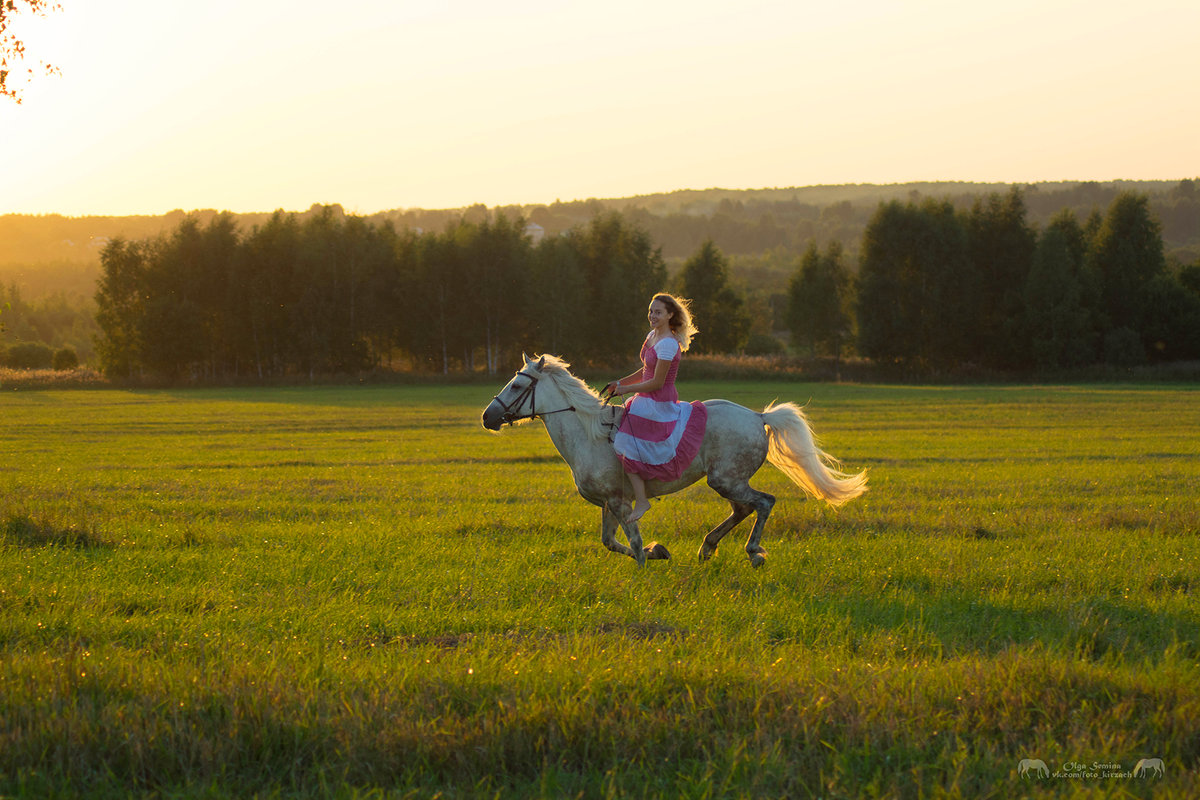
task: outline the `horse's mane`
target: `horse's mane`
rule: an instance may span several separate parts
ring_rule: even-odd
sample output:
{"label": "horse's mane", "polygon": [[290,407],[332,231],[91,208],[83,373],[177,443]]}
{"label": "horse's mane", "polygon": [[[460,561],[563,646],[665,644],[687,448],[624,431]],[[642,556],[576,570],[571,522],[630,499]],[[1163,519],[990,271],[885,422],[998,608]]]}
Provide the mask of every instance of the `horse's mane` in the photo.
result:
{"label": "horse's mane", "polygon": [[570,364],[558,356],[545,355],[541,369],[542,373],[553,380],[555,384],[564,394],[567,400],[579,415],[589,436],[595,439],[608,438],[609,432],[608,424],[613,422],[612,414],[603,413],[607,407],[601,400],[598,393],[569,371]]}

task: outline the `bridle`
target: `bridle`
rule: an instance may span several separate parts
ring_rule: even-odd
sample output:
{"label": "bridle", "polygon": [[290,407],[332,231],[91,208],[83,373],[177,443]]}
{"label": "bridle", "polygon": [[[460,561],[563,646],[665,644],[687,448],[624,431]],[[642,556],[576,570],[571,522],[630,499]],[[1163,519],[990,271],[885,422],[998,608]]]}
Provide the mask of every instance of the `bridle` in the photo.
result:
{"label": "bridle", "polygon": [[[515,422],[559,413],[577,411],[574,406],[543,412],[536,411],[536,388],[540,377],[529,373],[522,369],[516,373],[513,380],[523,375],[531,382],[520,391],[511,403],[506,403],[497,395],[493,397],[493,402],[498,403],[504,411],[498,423],[512,426]],[[616,414],[619,406],[610,406],[610,421],[602,423],[608,430],[607,440],[613,442],[618,424]],[[519,413],[527,398],[529,402],[529,413]],[[612,395],[608,395],[605,404],[612,399]]]}
{"label": "bridle", "polygon": [[[553,414],[576,410],[574,406],[551,411],[539,412],[536,408],[536,388],[540,378],[520,369],[513,378],[523,376],[529,379],[530,383],[522,389],[511,403],[504,402],[499,395],[493,396],[493,402],[499,403],[504,412],[500,418],[500,424],[512,425],[516,422],[528,419],[533,419]],[[528,398],[529,404],[529,413],[518,413]]]}

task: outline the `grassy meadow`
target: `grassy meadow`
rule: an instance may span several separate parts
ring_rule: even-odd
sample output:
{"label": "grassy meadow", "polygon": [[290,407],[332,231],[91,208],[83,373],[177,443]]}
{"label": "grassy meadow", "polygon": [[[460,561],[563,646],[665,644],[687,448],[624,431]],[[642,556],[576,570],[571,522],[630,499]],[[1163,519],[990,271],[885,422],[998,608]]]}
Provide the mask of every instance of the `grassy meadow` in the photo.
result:
{"label": "grassy meadow", "polygon": [[[1197,797],[1200,785],[1200,386],[921,387],[753,382],[680,384],[685,397],[725,397],[757,408],[776,398],[804,403],[820,439],[850,469],[870,469],[870,493],[835,512],[802,497],[769,465],[755,483],[779,498],[765,536],[768,564],[752,570],[742,549],[749,523],[731,533],[712,562],[695,561],[702,536],[729,508],[703,485],[655,503],[641,527],[674,557],[642,568],[600,546],[600,511],[581,500],[540,422],[487,434],[478,418],[497,385],[150,391],[56,390],[0,393],[0,797],[759,797],[824,798]],[[1131,776],[1139,758],[1162,758],[1163,776]],[[1045,761],[1050,776],[1017,771],[1025,758]]]}

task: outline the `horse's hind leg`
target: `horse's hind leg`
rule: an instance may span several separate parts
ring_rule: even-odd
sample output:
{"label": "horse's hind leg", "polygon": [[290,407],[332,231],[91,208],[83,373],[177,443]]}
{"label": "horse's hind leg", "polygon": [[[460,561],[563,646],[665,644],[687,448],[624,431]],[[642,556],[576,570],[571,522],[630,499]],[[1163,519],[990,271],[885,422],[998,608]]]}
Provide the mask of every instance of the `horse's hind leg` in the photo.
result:
{"label": "horse's hind leg", "polygon": [[761,539],[769,516],[776,500],[774,496],[747,487],[756,497],[754,504],[756,511],[756,518],[754,527],[745,546],[745,550],[753,567],[759,567],[765,562],[766,552],[761,545]]}
{"label": "horse's hind leg", "polygon": [[[772,495],[753,489],[746,481],[728,482],[710,479],[709,485],[734,506],[734,514],[705,538],[705,546],[718,531],[722,536],[749,514],[751,509],[755,514],[755,525],[746,543],[745,550],[753,567],[761,566],[765,562],[766,552],[761,545],[761,538],[775,501]],[[701,557],[703,558],[704,546],[702,546]],[[715,541],[720,541],[718,535]]]}
{"label": "horse's hind leg", "polygon": [[753,511],[752,507],[731,501],[732,513],[723,522],[706,534],[699,551],[698,556],[701,562],[708,560],[716,553],[721,539],[749,515]]}

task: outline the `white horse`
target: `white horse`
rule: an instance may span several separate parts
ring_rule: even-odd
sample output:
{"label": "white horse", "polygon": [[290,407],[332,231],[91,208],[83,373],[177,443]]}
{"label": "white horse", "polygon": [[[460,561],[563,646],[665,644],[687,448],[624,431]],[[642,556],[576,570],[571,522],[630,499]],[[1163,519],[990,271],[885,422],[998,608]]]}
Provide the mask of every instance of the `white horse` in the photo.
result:
{"label": "white horse", "polygon": [[1039,777],[1049,777],[1050,772],[1045,762],[1039,759],[1022,759],[1019,763],[1018,767],[1020,777],[1027,777],[1031,769]]}
{"label": "white horse", "polygon": [[1133,772],[1135,777],[1143,777],[1148,776],[1151,772],[1156,773],[1157,777],[1163,777],[1165,767],[1162,758],[1143,758],[1137,762]]}
{"label": "white horse", "polygon": [[[726,400],[705,401],[708,412],[706,429],[699,453],[679,479],[670,482],[646,481],[647,494],[651,497],[675,493],[706,476],[709,486],[732,504],[732,514],[705,536],[698,555],[702,562],[714,555],[722,538],[753,512],[757,519],[744,549],[754,567],[763,565],[766,554],[760,539],[776,498],[749,486],[749,481],[767,459],[807,493],[836,507],[866,492],[866,472],[850,475],[839,472],[837,462],[818,448],[802,410],[792,403],[771,404],[761,414]],[[637,522],[627,524],[632,490],[610,441],[623,410],[603,403],[598,394],[568,370],[569,364],[553,356],[543,356],[537,361],[525,357],[525,364],[482,413],[482,426],[495,432],[503,425],[541,417],[555,447],[570,467],[580,496],[602,509],[602,542],[609,550],[629,555],[643,566],[647,558],[670,558],[665,547],[654,543],[644,548]],[[630,546],[617,542],[617,525],[623,528]]]}

